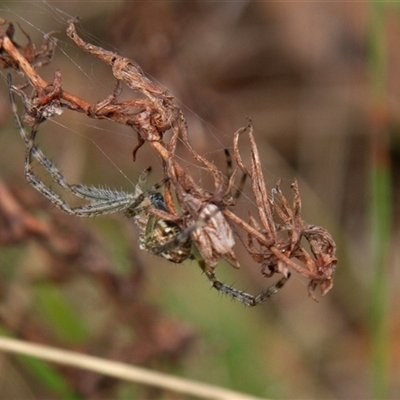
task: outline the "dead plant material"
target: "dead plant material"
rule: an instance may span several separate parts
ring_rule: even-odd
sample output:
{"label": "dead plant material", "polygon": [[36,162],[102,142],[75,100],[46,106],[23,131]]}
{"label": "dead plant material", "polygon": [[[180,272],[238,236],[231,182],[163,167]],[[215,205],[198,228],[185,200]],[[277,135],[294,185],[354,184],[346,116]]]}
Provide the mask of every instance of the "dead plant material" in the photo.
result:
{"label": "dead plant material", "polygon": [[[337,261],[335,255],[336,245],[326,229],[305,223],[301,217],[301,201],[297,181],[292,184],[294,199],[292,207],[281,192],[279,181],[271,193],[267,192],[257,147],[250,119],[247,127],[239,129],[233,136],[234,159],[238,165],[226,183],[225,175],[191,146],[184,116],[173,96],[146,77],[139,66],[133,61],[97,46],[85,42],[77,33],[74,20],[70,20],[66,33],[80,48],[109,65],[117,82],[113,91],[105,100],[92,104],[64,90],[60,73],[56,72],[53,84],[45,82],[34,69],[41,65],[35,62],[39,56],[47,60],[46,47],[53,54],[53,47],[48,45],[54,40],[49,34],[40,50],[36,52],[29,39],[26,47],[17,46],[13,40],[13,27],[0,32],[1,61],[4,67],[11,67],[23,73],[34,90],[33,95],[27,96],[14,87],[13,91],[22,97],[27,115],[38,125],[64,108],[83,113],[92,118],[114,121],[131,127],[137,133],[138,143],[133,150],[134,160],[141,146],[148,142],[160,156],[165,176],[165,209],[154,210],[154,214],[166,221],[173,221],[179,228],[177,235],[159,248],[159,256],[172,248],[181,246],[183,241],[191,240],[194,245],[193,256],[215,288],[250,306],[257,305],[279,290],[290,276],[291,269],[310,279],[309,293],[315,299],[314,291],[319,285],[323,296],[332,288]],[[235,243],[231,227],[232,224],[246,235],[244,246],[255,262],[260,264],[262,276],[269,277],[277,273],[284,277],[256,297],[228,286],[217,280],[214,273],[215,267],[222,257],[236,267],[240,267],[233,249]],[[254,200],[258,208],[258,217],[250,216],[247,222],[237,216],[234,211],[235,200],[231,193],[237,169],[250,178]],[[209,191],[199,186],[175,156],[178,141],[182,142],[194,160],[200,163],[214,179],[214,191]],[[246,167],[239,150],[239,137],[247,131],[251,149],[250,168]],[[138,97],[127,101],[118,101],[123,83],[138,93]],[[163,134],[168,130],[172,131],[171,139],[165,143]],[[173,191],[177,200],[178,210],[173,200]],[[304,242],[308,243],[309,250],[304,246]]]}

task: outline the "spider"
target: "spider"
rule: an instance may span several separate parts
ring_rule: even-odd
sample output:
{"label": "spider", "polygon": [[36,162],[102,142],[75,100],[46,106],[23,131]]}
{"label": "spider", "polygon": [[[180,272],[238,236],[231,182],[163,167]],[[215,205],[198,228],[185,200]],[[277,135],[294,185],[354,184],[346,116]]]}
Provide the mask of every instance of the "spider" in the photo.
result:
{"label": "spider", "polygon": [[[254,296],[225,284],[215,278],[214,267],[220,258],[225,258],[233,265],[239,267],[232,249],[234,243],[233,234],[218,205],[221,201],[217,197],[226,198],[226,193],[215,196],[215,203],[209,202],[204,205],[194,194],[185,191],[180,182],[171,170],[172,180],[170,176],[145,191],[143,187],[151,170],[149,167],[141,173],[132,193],[78,184],[69,184],[59,170],[35,144],[38,126],[52,116],[61,112],[61,106],[55,101],[32,111],[31,103],[27,96],[12,84],[9,77],[10,97],[13,113],[21,136],[26,146],[26,153],[24,167],[25,175],[30,184],[56,206],[66,213],[80,217],[90,217],[123,211],[126,216],[133,219],[139,230],[139,248],[155,255],[163,257],[174,263],[181,263],[187,259],[195,259],[215,289],[251,307],[259,304],[274,294],[284,285],[289,277],[284,277],[258,295]],[[59,186],[68,192],[87,201],[83,206],[72,207],[50,188],[43,183],[33,170],[32,163],[34,157]],[[186,202],[183,215],[177,217],[170,213],[163,196],[158,190],[170,179],[175,186],[179,204]],[[22,98],[27,114],[35,115],[35,121],[28,135],[19,116],[14,97],[14,92]],[[231,203],[239,192],[233,196],[228,196],[227,205]],[[231,188],[233,181],[230,177],[227,190]]]}

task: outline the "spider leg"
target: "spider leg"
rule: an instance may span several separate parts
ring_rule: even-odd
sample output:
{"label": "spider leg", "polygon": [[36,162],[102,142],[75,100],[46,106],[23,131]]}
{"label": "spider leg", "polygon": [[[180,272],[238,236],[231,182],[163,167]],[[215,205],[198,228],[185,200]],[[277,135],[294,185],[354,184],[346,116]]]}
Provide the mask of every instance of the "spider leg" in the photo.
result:
{"label": "spider leg", "polygon": [[[38,149],[34,144],[34,139],[36,131],[36,127],[33,127],[31,137],[28,141],[26,150],[25,161],[24,169],[26,178],[30,182],[32,186],[47,198],[54,204],[63,211],[69,214],[74,214],[73,210],[68,204],[64,202],[60,196],[52,191],[38,179],[32,170],[31,162],[33,153],[35,152],[35,158],[39,156],[38,152],[34,151]],[[42,164],[43,166],[42,162],[38,161]]]}
{"label": "spider leg", "polygon": [[246,292],[225,284],[216,278],[213,267],[212,268],[207,265],[197,249],[192,249],[197,262],[211,283],[213,287],[219,291],[248,306],[255,306],[261,303],[270,297],[275,294],[283,287],[290,277],[290,273],[283,277],[273,285],[269,287],[256,296],[254,296]]}
{"label": "spider leg", "polygon": [[[32,185],[36,189],[63,211],[69,214],[82,217],[89,216],[94,216],[118,211],[126,208],[129,204],[135,200],[135,196],[131,194],[103,189],[89,188],[82,185],[69,185],[61,173],[39,149],[35,146],[34,141],[37,131],[37,124],[35,124],[32,129],[27,145],[24,168],[25,174],[27,179]],[[34,155],[41,165],[45,168],[61,187],[80,197],[91,198],[84,193],[91,192],[96,192],[100,194],[96,201],[92,201],[86,205],[78,207],[71,207],[57,194],[45,185],[36,175],[33,171],[32,164],[32,158]]]}
{"label": "spider leg", "polygon": [[[231,190],[234,185],[234,181],[236,174],[237,169],[233,170],[233,166],[232,159],[231,155],[228,149],[224,149],[225,154],[227,167],[227,173],[228,183],[226,191],[226,195],[231,192]],[[247,178],[247,174],[243,172],[239,183],[235,192],[232,196],[232,200],[235,202],[238,200],[241,195]]]}
{"label": "spider leg", "polygon": [[[129,193],[102,188],[90,187],[78,184],[69,184],[61,173],[57,168],[34,143],[34,141],[37,131],[37,126],[35,125],[28,140],[25,162],[25,174],[29,182],[40,192],[64,212],[81,217],[89,217],[117,212],[117,211],[135,209],[136,213],[142,211],[139,206],[148,195],[162,186],[162,183],[156,184],[148,191],[133,194]],[[34,156],[38,161],[50,174],[59,185],[74,195],[89,200],[88,204],[77,207],[71,207],[57,194],[44,185],[42,181],[34,174],[32,167],[32,156]],[[151,169],[149,168],[142,172],[139,178],[139,185],[143,184]]]}
{"label": "spider leg", "polygon": [[238,185],[237,188],[236,192],[233,195],[233,200],[236,202],[240,197],[244,188],[247,177],[247,175],[243,173]]}
{"label": "spider leg", "polygon": [[[135,186],[135,194],[78,184],[69,184],[63,175],[59,170],[41,150],[35,144],[35,140],[39,124],[45,120],[41,115],[38,115],[36,121],[31,130],[30,134],[26,131],[22,122],[19,116],[14,97],[14,91],[21,96],[27,109],[29,102],[25,94],[12,85],[11,77],[9,75],[8,79],[10,99],[13,113],[19,130],[20,135],[26,146],[25,168],[24,166],[26,178],[32,185],[36,189],[54,204],[63,211],[69,214],[81,217],[88,217],[112,213],[126,209],[126,215],[130,217],[142,211],[144,207],[139,207],[146,197],[163,186],[167,179],[165,179],[148,190],[143,192],[141,188],[144,184],[151,170],[150,166],[140,174],[137,185]],[[38,162],[50,175],[57,183],[62,188],[74,195],[89,201],[89,203],[85,205],[77,207],[71,207],[57,194],[44,184],[33,171],[32,164],[32,158],[35,158]]]}
{"label": "spider leg", "polygon": [[[26,159],[31,161],[32,156],[47,170],[55,181],[63,188],[70,192],[73,192],[70,185],[66,181],[63,175],[47,157],[34,143],[35,138],[38,125],[41,118],[39,117],[34,125],[30,134],[28,134],[18,114],[14,96],[14,92],[17,92],[22,98],[25,105],[28,101],[25,94],[12,85],[11,77],[9,74],[8,79],[10,100],[13,114],[17,124],[20,135],[24,142],[27,148]],[[31,170],[25,166],[25,171],[28,171],[30,179],[33,179],[35,176]],[[38,184],[36,188],[46,196],[50,201],[49,193],[46,194]],[[79,192],[73,193],[80,197],[85,197]],[[51,191],[47,188],[50,193]]]}

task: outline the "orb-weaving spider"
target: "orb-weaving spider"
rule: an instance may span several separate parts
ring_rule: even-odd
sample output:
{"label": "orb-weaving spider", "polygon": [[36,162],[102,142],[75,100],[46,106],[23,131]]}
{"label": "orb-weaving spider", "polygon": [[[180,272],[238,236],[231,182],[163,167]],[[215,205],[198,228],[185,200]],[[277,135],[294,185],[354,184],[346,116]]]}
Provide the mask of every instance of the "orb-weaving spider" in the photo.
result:
{"label": "orb-weaving spider", "polygon": [[[206,275],[216,289],[247,305],[253,306],[259,304],[279,290],[288,279],[289,275],[280,279],[276,284],[270,287],[257,296],[253,296],[223,283],[215,277],[213,265],[207,265],[208,258],[203,256],[204,247],[199,247],[196,243],[202,235],[202,230],[206,231],[206,225],[211,223],[217,229],[226,224],[225,219],[219,223],[219,219],[223,218],[218,206],[210,203],[202,207],[202,212],[195,221],[188,226],[180,224],[179,221],[190,220],[188,216],[177,217],[169,213],[162,194],[157,192],[169,178],[143,192],[142,188],[150,172],[150,167],[141,173],[133,193],[129,193],[79,184],[69,184],[59,170],[35,144],[38,125],[52,116],[61,112],[60,105],[56,102],[47,105],[41,110],[37,107],[31,107],[31,103],[24,93],[14,86],[9,78],[11,104],[20,134],[26,146],[26,152],[24,168],[26,177],[31,185],[60,209],[68,214],[83,217],[90,217],[122,211],[128,218],[132,218],[139,229],[139,244],[141,249],[155,255],[161,256],[175,263],[180,263],[189,258],[195,259]],[[72,207],[67,203],[56,193],[44,184],[33,171],[32,158],[36,159],[58,185],[68,192],[87,201],[85,205]],[[35,121],[29,135],[25,130],[16,106],[13,93],[17,93],[22,99],[28,116],[33,117]],[[234,243],[233,238],[227,253],[231,256],[231,248]],[[222,258],[225,254],[220,254],[218,258]],[[196,201],[192,196],[190,201]]]}

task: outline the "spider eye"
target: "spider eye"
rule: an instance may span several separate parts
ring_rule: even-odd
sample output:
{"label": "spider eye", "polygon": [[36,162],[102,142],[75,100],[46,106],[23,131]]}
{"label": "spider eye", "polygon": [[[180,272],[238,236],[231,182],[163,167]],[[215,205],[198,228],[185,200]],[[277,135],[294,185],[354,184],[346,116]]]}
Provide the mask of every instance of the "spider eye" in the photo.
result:
{"label": "spider eye", "polygon": [[168,210],[165,203],[164,198],[162,194],[157,192],[158,193],[151,194],[149,197],[151,202],[154,207],[158,209],[163,211],[168,212]]}

